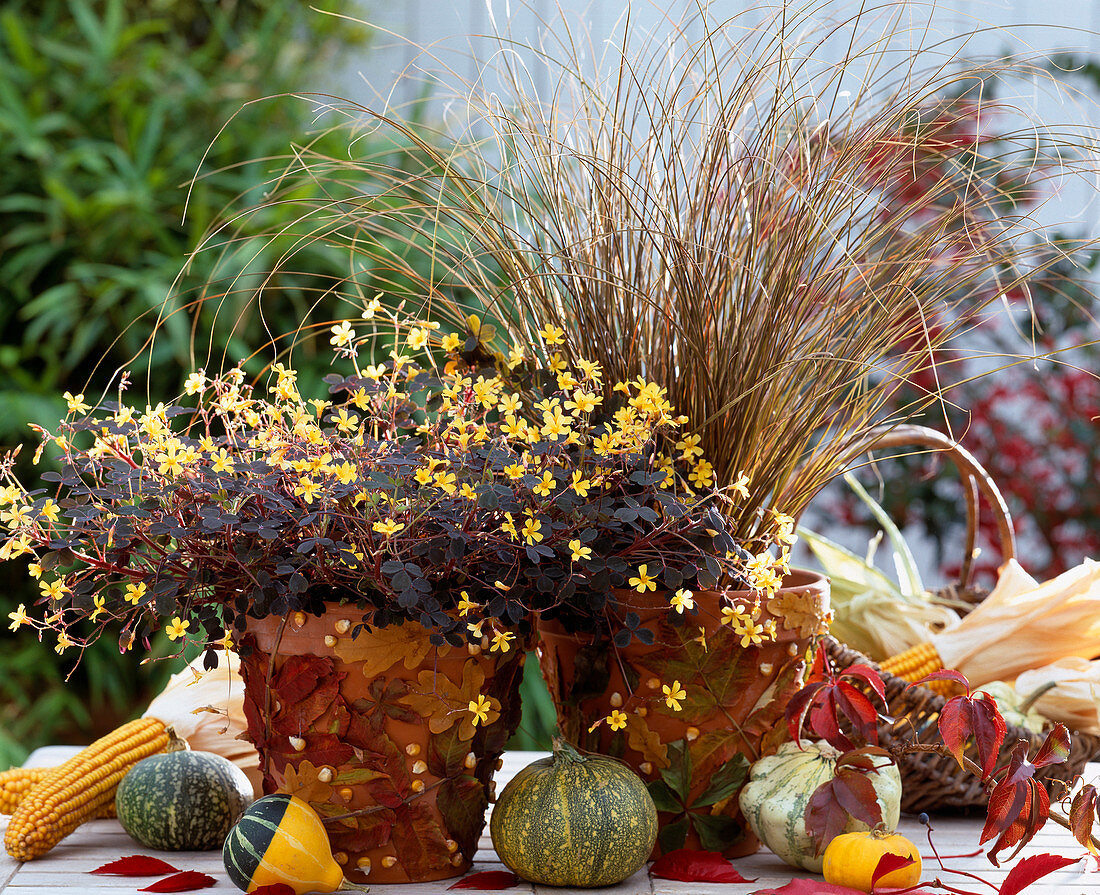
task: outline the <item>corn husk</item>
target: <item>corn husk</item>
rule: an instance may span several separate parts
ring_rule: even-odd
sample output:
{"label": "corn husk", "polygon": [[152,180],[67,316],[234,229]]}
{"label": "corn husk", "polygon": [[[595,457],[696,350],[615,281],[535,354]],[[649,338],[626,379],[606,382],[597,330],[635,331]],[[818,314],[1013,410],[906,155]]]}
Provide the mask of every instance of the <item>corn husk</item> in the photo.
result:
{"label": "corn husk", "polygon": [[[878,535],[870,540],[866,556],[861,557],[821,535],[801,527],[798,532],[830,579],[830,602],[834,615],[829,632],[839,640],[876,661],[881,661],[929,639],[931,634],[959,621],[959,615],[947,606],[933,600],[922,585],[917,565],[901,533],[889,517],[853,476],[846,474],[844,478],[857,496],[865,503],[882,528]],[[885,533],[893,552],[896,582],[875,566],[875,555]]]}
{"label": "corn husk", "polygon": [[204,671],[202,655],[171,678],[163,692],[153,699],[143,717],[155,717],[174,729],[176,735],[186,740],[191,749],[215,753],[237,764],[248,776],[257,797],[263,795],[258,753],[251,743],[241,738],[247,730],[243,707],[244,687],[239,671],[239,660],[235,654],[221,655],[219,666],[211,671]]}
{"label": "corn husk", "polygon": [[1100,660],[1091,661],[1077,657],[1069,657],[1040,668],[1022,673],[1016,680],[1016,689],[1022,693],[1035,692],[1049,683],[1055,685],[1037,698],[1034,708],[1047,718],[1064,723],[1072,730],[1100,735]]}
{"label": "corn husk", "polygon": [[1100,657],[1100,563],[1087,559],[1080,565],[1040,585],[1013,558],[1002,569],[996,586],[986,599],[955,625],[930,638],[947,668],[959,669],[975,687],[996,680],[1014,680],[1022,673],[1071,657],[1090,659]]}

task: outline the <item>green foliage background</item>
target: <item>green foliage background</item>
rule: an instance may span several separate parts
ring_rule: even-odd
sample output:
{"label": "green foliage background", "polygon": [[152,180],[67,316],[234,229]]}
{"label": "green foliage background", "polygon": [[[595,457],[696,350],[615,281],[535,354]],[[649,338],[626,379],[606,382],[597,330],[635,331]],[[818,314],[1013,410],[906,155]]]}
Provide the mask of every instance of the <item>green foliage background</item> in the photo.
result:
{"label": "green foliage background", "polygon": [[[336,55],[364,44],[367,33],[292,0],[141,2],[118,0],[34,0],[6,4],[0,19],[0,204],[0,446],[33,445],[27,422],[51,425],[64,413],[63,390],[99,395],[117,368],[133,369],[136,394],[156,401],[178,393],[190,360],[191,325],[185,304],[215,278],[218,252],[198,255],[187,276],[173,289],[187,256],[227,205],[259,191],[284,164],[291,142],[309,134],[313,113],[307,101],[263,98],[318,85]],[[22,761],[27,751],[44,742],[85,742],[141,710],[179,662],[158,662],[139,668],[140,653],[121,656],[109,636],[87,652],[66,683],[75,655],[55,656],[51,644],[22,632],[8,636],[0,653],[0,767]],[[211,335],[214,356],[243,357],[264,340],[261,323],[224,306],[217,320],[204,310],[195,331]],[[316,282],[304,275],[282,277],[279,308],[271,326],[292,329]],[[0,609],[5,615],[21,601],[31,606],[39,595],[20,562],[0,564]],[[338,255],[319,246],[310,250],[303,269],[331,275],[341,269]],[[270,268],[277,241],[251,259],[248,269],[258,276]],[[167,315],[151,348],[146,343],[159,318]],[[256,224],[277,228],[279,210]],[[19,472],[32,476],[25,447]],[[184,215],[188,183],[200,174]],[[167,654],[167,642],[154,644],[154,654]],[[241,272],[220,266],[218,278]],[[338,12],[344,0],[334,0],[327,8]]]}

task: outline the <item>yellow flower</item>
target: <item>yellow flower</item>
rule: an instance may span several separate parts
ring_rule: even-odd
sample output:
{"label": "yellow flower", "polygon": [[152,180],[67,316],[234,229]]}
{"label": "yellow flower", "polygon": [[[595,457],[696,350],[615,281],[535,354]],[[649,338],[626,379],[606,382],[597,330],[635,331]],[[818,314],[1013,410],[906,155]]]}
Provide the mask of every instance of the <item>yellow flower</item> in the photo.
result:
{"label": "yellow flower", "polygon": [[519,462],[508,465],[504,468],[504,472],[511,480],[516,481],[521,479],[524,474],[524,468]]}
{"label": "yellow flower", "polygon": [[57,579],[52,582],[40,581],[39,586],[44,596],[56,600],[60,600],[65,594],[69,592],[69,588],[65,584],[63,579]]}
{"label": "yellow flower", "polygon": [[617,731],[626,727],[627,723],[627,715],[617,709],[613,709],[610,715],[606,719],[609,726],[613,731]]}
{"label": "yellow flower", "polygon": [[478,495],[474,488],[468,483],[463,483],[459,491],[460,496],[469,500],[478,500]]}
{"label": "yellow flower", "polygon": [[484,724],[488,719],[489,711],[491,707],[491,703],[483,694],[479,694],[476,701],[470,701],[468,705],[468,710],[473,716],[472,722],[475,727],[480,723]]}
{"label": "yellow flower", "polygon": [[571,552],[571,557],[572,561],[578,561],[591,558],[592,554],[592,548],[582,545],[579,539],[573,539],[567,544]]}
{"label": "yellow flower", "polygon": [[549,471],[544,471],[542,479],[533,489],[534,493],[544,497],[549,495],[557,486],[552,473]]}
{"label": "yellow flower", "polygon": [[472,608],[476,608],[479,604],[472,602],[469,598],[467,591],[464,590],[460,592],[461,598],[458,605],[460,617],[465,617]]}
{"label": "yellow flower", "polygon": [[354,483],[358,478],[358,473],[355,466],[350,461],[344,461],[332,468],[332,472],[340,483],[346,485]]}
{"label": "yellow flower", "polygon": [[506,654],[511,648],[510,644],[515,636],[512,632],[504,632],[496,631],[493,635],[493,640],[490,652],[499,651]]}
{"label": "yellow flower", "polygon": [[365,319],[373,319],[376,313],[383,308],[379,299],[382,294],[380,293],[367,304],[362,313],[362,317]]}
{"label": "yellow flower", "polygon": [[443,471],[436,474],[434,480],[436,486],[442,490],[448,495],[453,495],[457,490],[456,482],[457,478],[455,473]]}
{"label": "yellow flower", "polygon": [[[557,379],[558,389],[564,391],[569,391],[575,388],[578,383],[572,373],[567,370],[558,374]],[[569,406],[568,401],[566,406]]]}
{"label": "yellow flower", "polygon": [[383,534],[387,538],[403,530],[406,526],[391,518],[388,518],[384,521],[375,522],[372,526],[373,531]]}
{"label": "yellow flower", "polygon": [[337,429],[343,433],[348,433],[353,431],[357,428],[359,421],[359,417],[354,414],[349,414],[346,408],[341,407],[336,413],[336,417],[334,421]]}
{"label": "yellow flower", "polygon": [[40,563],[36,562],[31,562],[28,566],[28,573],[32,578],[39,579],[43,573],[43,569]]}
{"label": "yellow flower", "polygon": [[680,711],[682,707],[681,702],[686,696],[686,691],[681,687],[680,683],[677,679],[671,686],[667,685],[663,685],[662,689],[664,694],[666,705],[676,711]]}
{"label": "yellow flower", "polygon": [[143,581],[136,584],[132,583],[126,585],[126,590],[125,597],[127,601],[133,605],[137,605],[145,595],[147,591],[147,586]]}
{"label": "yellow flower", "polygon": [[747,499],[750,495],[748,490],[749,478],[744,472],[740,472],[737,479],[729,488],[744,499]]}
{"label": "yellow flower", "polygon": [[484,619],[475,623],[467,623],[467,630],[476,638],[480,638],[483,636],[482,627],[485,623]]}
{"label": "yellow flower", "polygon": [[59,509],[56,503],[51,499],[47,499],[38,512],[40,517],[46,519],[52,523],[57,523],[59,516]]}
{"label": "yellow flower", "polygon": [[510,536],[510,539],[517,540],[518,535],[511,512],[505,512],[506,521],[501,526],[501,530]]}
{"label": "yellow flower", "polygon": [[541,433],[546,436],[551,440],[555,441],[560,437],[569,433],[570,429],[570,419],[562,413],[560,408],[554,407],[552,411],[543,414],[544,425],[540,429]]}
{"label": "yellow flower", "polygon": [[63,631],[59,634],[57,643],[55,646],[55,652],[60,655],[69,647],[74,645],[74,641],[70,639],[66,632]]}
{"label": "yellow flower", "polygon": [[532,545],[543,540],[544,536],[541,532],[541,522],[537,519],[532,517],[525,520],[522,530],[522,534],[528,545]]}
{"label": "yellow flower", "polygon": [[570,487],[581,497],[587,497],[589,489],[592,487],[592,483],[584,477],[584,473],[578,470],[572,473],[572,481]]}
{"label": "yellow flower", "polygon": [[585,379],[599,380],[601,375],[600,369],[600,363],[583,359],[576,360],[576,366],[581,370],[584,375]]}
{"label": "yellow flower", "polygon": [[670,601],[670,605],[678,611],[681,615],[685,609],[689,610],[694,608],[693,592],[682,588],[679,588]]}
{"label": "yellow flower", "polygon": [[689,475],[689,480],[701,488],[710,486],[713,482],[713,467],[707,460],[700,460],[695,466]]}
{"label": "yellow flower", "polygon": [[89,405],[84,402],[85,395],[81,393],[74,395],[67,391],[62,394],[68,405],[68,412],[72,414],[87,414],[91,409]]}
{"label": "yellow flower", "polygon": [[764,626],[756,623],[751,620],[748,620],[743,622],[737,633],[741,635],[741,644],[742,648],[747,648],[751,645],[756,645],[762,642],[764,638]]}
{"label": "yellow flower", "polygon": [[348,321],[345,320],[331,328],[332,336],[330,339],[330,344],[338,348],[348,345],[355,337],[355,332],[351,327]]}
{"label": "yellow flower", "polygon": [[406,341],[409,348],[415,351],[423,348],[428,343],[428,331],[419,327],[412,327],[409,332]]}
{"label": "yellow flower", "polygon": [[522,402],[518,393],[514,393],[500,397],[497,408],[500,413],[507,414],[514,414],[518,412],[522,406]]}
{"label": "yellow flower", "polygon": [[206,387],[208,382],[204,374],[204,370],[201,370],[190,373],[185,382],[184,386],[186,395],[193,395],[201,393]]}
{"label": "yellow flower", "polygon": [[564,403],[565,408],[574,410],[578,413],[588,413],[595,409],[603,401],[602,397],[597,396],[593,393],[589,393],[577,390],[574,394],[572,400],[568,400]]}
{"label": "yellow flower", "polygon": [[222,472],[232,474],[235,469],[233,457],[227,452],[225,448],[220,448],[217,453],[212,455],[211,459],[213,460],[212,469],[215,472]]}
{"label": "yellow flower", "polygon": [[12,620],[8,630],[15,631],[21,626],[25,624],[29,624],[29,615],[27,614],[25,604],[20,603],[15,611],[8,614],[8,618]]}
{"label": "yellow flower", "polygon": [[636,577],[631,577],[628,582],[630,586],[640,593],[656,590],[656,578],[649,575],[647,564],[641,564],[638,569],[638,573]]}
{"label": "yellow flower", "polygon": [[294,490],[294,494],[303,498],[306,503],[312,503],[317,495],[321,490],[321,483],[309,477],[305,477],[300,480],[299,484]]}
{"label": "yellow flower", "polygon": [[517,343],[514,343],[510,351],[507,364],[509,369],[510,370],[523,361],[525,357],[525,349]]}
{"label": "yellow flower", "polygon": [[701,439],[701,435],[686,435],[682,441],[677,442],[675,446],[676,450],[681,451],[681,459],[689,463],[697,456],[702,457],[703,451],[699,446]]}
{"label": "yellow flower", "polygon": [[190,622],[181,620],[177,615],[166,628],[166,633],[170,640],[174,641],[183,637],[190,626]]}
{"label": "yellow flower", "polygon": [[442,350],[449,353],[457,350],[463,343],[462,339],[455,333],[448,333],[442,338],[441,343]]}
{"label": "yellow flower", "polygon": [[105,613],[105,597],[101,594],[95,594],[93,597],[94,610],[90,617],[90,621],[94,622],[101,614]]}
{"label": "yellow flower", "polygon": [[550,372],[556,375],[560,373],[566,369],[566,363],[559,353],[554,353],[549,359],[547,363],[547,367]]}
{"label": "yellow flower", "polygon": [[427,485],[431,483],[433,476],[431,467],[420,467],[416,472],[414,477],[418,484],[423,485]]}
{"label": "yellow flower", "polygon": [[563,343],[564,330],[549,323],[545,328],[539,331],[539,335],[545,339],[547,345],[557,345]]}
{"label": "yellow flower", "polygon": [[227,651],[232,651],[234,646],[234,641],[232,637],[231,632],[227,630],[219,641],[216,641],[213,645],[217,646]]}

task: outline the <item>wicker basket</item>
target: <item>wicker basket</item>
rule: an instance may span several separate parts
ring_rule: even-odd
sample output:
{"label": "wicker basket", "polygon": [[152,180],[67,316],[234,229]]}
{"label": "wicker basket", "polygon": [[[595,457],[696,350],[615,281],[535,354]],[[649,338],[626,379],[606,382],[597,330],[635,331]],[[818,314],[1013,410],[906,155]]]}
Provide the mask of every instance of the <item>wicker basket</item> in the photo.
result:
{"label": "wicker basket", "polygon": [[[976,606],[988,593],[972,584],[972,563],[979,519],[978,494],[984,495],[997,518],[1003,560],[1007,562],[1015,555],[1015,541],[1008,509],[996,485],[976,460],[955,442],[936,431],[914,425],[875,432],[867,442],[853,450],[853,457],[872,449],[916,444],[943,452],[955,463],[964,479],[967,504],[967,527],[966,552],[958,581],[940,593],[963,602],[959,611],[966,612],[966,602]],[[954,757],[933,752],[913,752],[897,757],[903,788],[901,810],[909,812],[985,809],[989,798],[979,778],[961,768]],[[908,681],[880,671],[886,690],[887,714],[895,720],[879,725],[880,744],[887,749],[916,741],[928,744],[941,742],[936,724],[946,700],[923,686],[910,686]],[[1065,762],[1040,768],[1035,777],[1045,781],[1070,781],[1081,772],[1087,762],[1100,755],[1100,737],[1070,730],[1070,754]],[[834,667],[840,669],[859,662],[877,667],[872,660],[831,638],[825,638],[825,649]],[[1045,738],[1045,734],[1010,725],[997,764],[1006,764],[1018,739],[1028,740],[1032,756]],[[972,759],[977,757],[972,744],[966,752]]]}

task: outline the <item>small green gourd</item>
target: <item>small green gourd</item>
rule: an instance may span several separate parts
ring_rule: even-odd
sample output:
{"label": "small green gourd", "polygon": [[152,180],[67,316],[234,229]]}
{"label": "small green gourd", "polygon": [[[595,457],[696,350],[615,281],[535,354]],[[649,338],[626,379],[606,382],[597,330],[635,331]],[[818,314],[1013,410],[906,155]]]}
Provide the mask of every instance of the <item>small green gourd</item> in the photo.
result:
{"label": "small green gourd", "polygon": [[[753,832],[774,853],[789,865],[819,873],[822,869],[825,842],[819,852],[805,825],[806,807],[815,790],[834,776],[836,761],[840,753],[826,742],[785,742],[774,755],[760,759],[751,766],[749,780],[738,797],[741,810]],[[882,822],[887,830],[895,830],[900,817],[901,779],[897,766],[888,758],[882,757],[875,773],[867,775],[875,790],[882,813]],[[857,832],[869,830],[870,826],[852,817],[841,832]]]}

